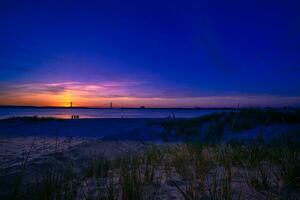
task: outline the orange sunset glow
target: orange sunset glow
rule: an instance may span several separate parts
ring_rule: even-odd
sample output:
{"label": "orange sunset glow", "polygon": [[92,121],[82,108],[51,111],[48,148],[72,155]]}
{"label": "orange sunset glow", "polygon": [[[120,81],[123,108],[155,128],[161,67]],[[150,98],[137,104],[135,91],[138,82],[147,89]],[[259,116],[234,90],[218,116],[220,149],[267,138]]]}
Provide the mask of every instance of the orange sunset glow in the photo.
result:
{"label": "orange sunset glow", "polygon": [[273,106],[279,106],[283,101],[287,104],[292,104],[298,102],[300,98],[298,97],[278,97],[263,95],[243,95],[221,96],[190,96],[192,97],[173,96],[166,94],[162,95],[158,92],[154,92],[150,90],[136,95],[133,91],[138,90],[139,85],[135,83],[130,83],[114,82],[98,84],[88,84],[77,82],[63,82],[59,83],[48,83],[15,85],[15,86],[8,89],[10,90],[1,95],[0,104],[3,105],[54,106],[70,107],[70,102],[72,102],[74,107],[78,106],[89,107],[108,107],[110,102],[113,102],[114,107],[138,107],[142,106],[153,107],[167,107],[171,105],[171,107],[213,107],[218,104],[221,107],[235,107],[239,105],[243,106],[268,105],[271,101]]}

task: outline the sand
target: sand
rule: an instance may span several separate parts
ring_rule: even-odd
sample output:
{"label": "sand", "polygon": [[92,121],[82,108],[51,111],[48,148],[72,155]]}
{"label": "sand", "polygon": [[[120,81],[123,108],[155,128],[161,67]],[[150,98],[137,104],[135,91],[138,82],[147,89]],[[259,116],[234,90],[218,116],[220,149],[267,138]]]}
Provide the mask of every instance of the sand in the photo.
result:
{"label": "sand", "polygon": [[[0,120],[0,175],[1,183],[4,184],[11,182],[12,178],[19,172],[25,162],[27,163],[25,172],[24,179],[29,180],[43,173],[43,171],[52,165],[64,165],[70,162],[74,163],[76,167],[81,168],[88,163],[90,158],[94,155],[101,156],[108,159],[112,159],[129,154],[129,155],[142,153],[148,147],[154,145],[176,145],[181,141],[177,139],[168,143],[163,142],[160,134],[164,131],[157,123],[159,119],[95,119],[61,120],[28,121],[20,119],[12,120]],[[179,179],[175,173],[170,180],[164,180],[161,184],[160,199],[183,199],[178,190],[174,185],[174,182],[181,187],[186,187],[185,182]],[[280,124],[273,124],[265,128],[266,137],[270,137],[282,134],[286,131],[300,130],[300,125]],[[262,127],[258,127],[239,133],[228,133],[225,139],[229,141],[233,139],[238,140],[252,140],[260,131]],[[95,183],[95,179],[87,179],[87,183],[91,189]],[[234,180],[234,184],[240,185],[239,180]]]}
{"label": "sand", "polygon": [[145,128],[149,127],[148,124],[154,122],[163,120],[161,119],[123,119],[119,118],[113,119],[114,118],[106,119],[71,119],[57,120],[53,119],[47,120],[38,120],[34,121],[26,120],[19,118],[8,120],[0,120],[0,137],[32,136],[48,136],[55,137],[59,136],[68,137],[80,137],[101,138],[112,135],[119,134],[125,134],[133,131],[137,129]]}
{"label": "sand", "polygon": [[[60,152],[66,152],[77,151],[81,152],[88,151],[96,151],[109,157],[122,153],[139,151],[141,146],[148,142],[153,143],[164,143],[161,137],[161,133],[165,130],[157,124],[158,119],[90,119],[68,120],[62,120],[28,121],[20,119],[14,119],[12,120],[0,120],[0,170],[11,168],[21,165],[28,153],[29,155],[28,161],[33,161],[38,160],[40,163],[42,157],[46,161],[50,155]],[[279,124],[273,124],[265,128],[264,133],[266,138],[270,138],[295,130],[300,131],[300,125]],[[233,140],[250,140],[256,137],[262,127],[258,127],[239,133],[229,133],[223,138],[228,141]],[[172,142],[181,141],[177,139]]]}

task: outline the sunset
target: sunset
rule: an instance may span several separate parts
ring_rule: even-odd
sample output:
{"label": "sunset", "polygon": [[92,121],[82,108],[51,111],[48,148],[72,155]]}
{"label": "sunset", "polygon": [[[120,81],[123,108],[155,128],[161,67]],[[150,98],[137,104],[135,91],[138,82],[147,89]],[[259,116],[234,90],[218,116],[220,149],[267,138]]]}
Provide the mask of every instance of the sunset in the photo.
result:
{"label": "sunset", "polygon": [[101,0],[0,0],[0,200],[195,200],[271,200],[275,199],[292,200],[300,198],[300,1],[294,0],[211,0],[161,1]]}
{"label": "sunset", "polygon": [[[74,3],[51,1],[36,2],[22,1],[5,1],[1,3],[0,62],[0,105],[63,106],[68,104],[68,98],[74,98],[75,105],[104,107],[113,101],[120,107],[139,107],[145,105],[159,107],[235,107],[239,104],[246,106],[299,106],[300,94],[299,69],[299,16],[296,2],[282,3],[278,2],[228,3],[221,1],[217,3],[202,1],[183,4],[179,2],[170,3],[146,2],[104,2],[98,1],[85,3],[81,2]],[[223,99],[242,99],[232,102],[223,102]]]}
{"label": "sunset", "polygon": [[190,91],[176,92],[171,90],[158,91],[154,88],[147,88],[144,83],[123,81],[118,82],[113,82],[96,83],[75,82],[41,83],[13,85],[5,86],[7,91],[4,91],[0,100],[1,105],[43,106],[56,106],[69,107],[71,101],[75,107],[91,107],[104,108],[109,107],[111,101],[117,108],[126,107],[138,107],[143,106],[157,108],[167,108],[171,107],[184,108],[190,108],[201,107],[205,108],[222,107],[226,107],[230,108],[239,106],[246,107],[261,106],[259,107],[273,106],[277,107],[297,105],[300,101],[300,97],[296,96],[275,96],[268,94],[255,95],[247,94],[211,95],[195,96]]}

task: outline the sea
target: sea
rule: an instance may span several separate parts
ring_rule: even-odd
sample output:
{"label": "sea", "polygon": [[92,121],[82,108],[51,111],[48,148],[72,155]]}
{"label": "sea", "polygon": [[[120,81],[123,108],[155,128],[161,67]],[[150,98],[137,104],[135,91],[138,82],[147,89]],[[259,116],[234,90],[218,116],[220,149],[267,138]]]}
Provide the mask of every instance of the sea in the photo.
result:
{"label": "sea", "polygon": [[167,109],[152,109],[148,108],[144,109],[126,108],[115,108],[111,109],[103,108],[28,108],[20,107],[22,108],[10,107],[0,108],[0,119],[3,119],[15,117],[31,117],[35,116],[40,117],[51,117],[65,119],[69,119],[75,115],[81,118],[165,118],[169,117],[182,118],[191,118],[206,115],[217,112],[222,112],[226,110],[222,109]]}

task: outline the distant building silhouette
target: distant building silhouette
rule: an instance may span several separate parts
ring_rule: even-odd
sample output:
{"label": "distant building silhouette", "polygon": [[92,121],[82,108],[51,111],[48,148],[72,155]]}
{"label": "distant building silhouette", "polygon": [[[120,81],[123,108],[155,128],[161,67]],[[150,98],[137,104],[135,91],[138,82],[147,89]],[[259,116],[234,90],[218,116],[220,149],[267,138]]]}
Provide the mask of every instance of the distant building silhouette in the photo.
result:
{"label": "distant building silhouette", "polygon": [[70,102],[70,107],[72,107],[72,102]]}
{"label": "distant building silhouette", "polygon": [[112,109],[113,108],[112,101],[110,104],[110,108]]}

